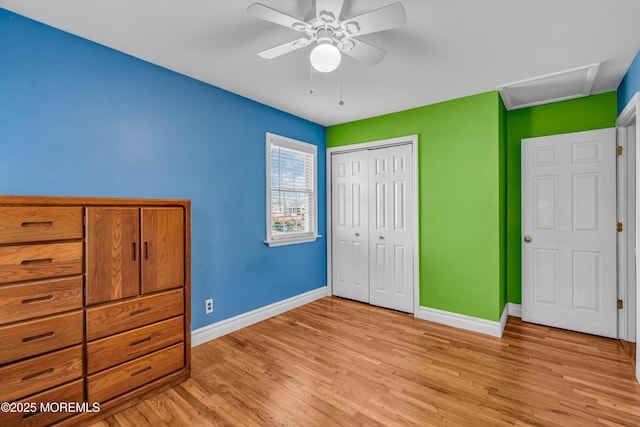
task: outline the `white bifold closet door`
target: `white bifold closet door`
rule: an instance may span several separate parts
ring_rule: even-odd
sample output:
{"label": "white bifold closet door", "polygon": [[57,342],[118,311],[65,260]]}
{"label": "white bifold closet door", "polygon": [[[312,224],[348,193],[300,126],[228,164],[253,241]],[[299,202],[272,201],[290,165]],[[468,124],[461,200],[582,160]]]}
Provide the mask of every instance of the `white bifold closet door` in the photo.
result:
{"label": "white bifold closet door", "polygon": [[332,272],[333,295],[339,296],[411,313],[414,311],[413,282],[413,244],[415,229],[413,222],[413,162],[411,145],[406,144],[389,147],[334,154],[332,160]]}
{"label": "white bifold closet door", "polygon": [[339,296],[363,302],[369,302],[369,291],[368,232],[368,162],[367,151],[359,151],[332,155],[332,274],[333,294]]}

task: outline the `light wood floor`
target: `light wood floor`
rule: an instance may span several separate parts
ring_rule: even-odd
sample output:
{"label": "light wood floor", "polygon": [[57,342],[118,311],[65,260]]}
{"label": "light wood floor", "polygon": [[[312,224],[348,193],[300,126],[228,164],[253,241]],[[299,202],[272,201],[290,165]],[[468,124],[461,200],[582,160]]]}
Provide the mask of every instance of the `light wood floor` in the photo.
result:
{"label": "light wood floor", "polygon": [[119,426],[307,426],[402,425],[499,426],[504,425],[543,426],[640,425],[640,385],[635,380],[633,364],[624,346],[618,341],[524,323],[510,317],[502,340],[415,319],[408,315],[337,298],[325,298],[315,302],[194,348],[192,378],[183,384],[98,423],[94,427]]}

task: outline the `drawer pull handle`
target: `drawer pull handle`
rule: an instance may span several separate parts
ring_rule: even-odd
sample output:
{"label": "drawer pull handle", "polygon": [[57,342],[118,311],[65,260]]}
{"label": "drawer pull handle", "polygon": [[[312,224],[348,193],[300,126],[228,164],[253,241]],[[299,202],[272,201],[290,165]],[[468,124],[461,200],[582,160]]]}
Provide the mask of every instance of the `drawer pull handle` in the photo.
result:
{"label": "drawer pull handle", "polygon": [[28,260],[24,260],[20,263],[23,265],[42,264],[49,263],[53,263],[53,258],[45,258],[43,259]]}
{"label": "drawer pull handle", "polygon": [[46,333],[40,335],[29,337],[22,339],[23,343],[25,343],[33,341],[47,338],[56,336],[54,331]]}
{"label": "drawer pull handle", "polygon": [[41,413],[42,412],[38,409],[32,412],[27,413],[22,416],[22,419],[27,419],[37,415]]}
{"label": "drawer pull handle", "polygon": [[45,295],[47,296],[43,296],[27,299],[21,301],[22,304],[27,304],[37,302],[47,301],[52,300],[54,299],[54,295]]}
{"label": "drawer pull handle", "polygon": [[54,368],[48,368],[48,369],[38,372],[28,375],[22,378],[22,381],[26,381],[40,376],[54,372]]}
{"label": "drawer pull handle", "polygon": [[136,376],[145,372],[152,369],[151,366],[149,366],[134,372],[130,374],[131,377]]}
{"label": "drawer pull handle", "polygon": [[130,315],[130,316],[134,316],[140,314],[151,311],[151,307],[147,307],[145,308],[131,312]]}
{"label": "drawer pull handle", "polygon": [[23,227],[50,227],[54,225],[53,221],[42,221],[40,222],[24,222],[20,225]]}
{"label": "drawer pull handle", "polygon": [[136,346],[143,343],[150,341],[151,341],[151,337],[147,337],[147,338],[132,342],[131,344],[130,342],[130,346]]}

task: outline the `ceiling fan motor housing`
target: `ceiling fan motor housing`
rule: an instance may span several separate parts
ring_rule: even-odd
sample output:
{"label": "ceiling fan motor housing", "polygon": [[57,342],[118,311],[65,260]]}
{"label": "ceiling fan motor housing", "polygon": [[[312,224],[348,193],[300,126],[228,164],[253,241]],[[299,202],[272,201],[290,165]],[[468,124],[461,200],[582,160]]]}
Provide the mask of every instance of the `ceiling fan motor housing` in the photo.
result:
{"label": "ceiling fan motor housing", "polygon": [[320,44],[333,44],[334,37],[334,33],[332,29],[322,28],[324,29],[319,29],[316,34],[317,43]]}

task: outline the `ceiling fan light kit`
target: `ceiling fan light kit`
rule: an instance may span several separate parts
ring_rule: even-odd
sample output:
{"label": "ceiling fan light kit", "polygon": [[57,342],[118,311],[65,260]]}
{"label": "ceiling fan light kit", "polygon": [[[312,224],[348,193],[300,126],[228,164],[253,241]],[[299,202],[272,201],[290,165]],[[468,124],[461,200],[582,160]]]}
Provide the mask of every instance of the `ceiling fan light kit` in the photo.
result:
{"label": "ceiling fan light kit", "polygon": [[325,73],[333,71],[340,65],[341,59],[341,55],[339,49],[329,42],[323,42],[314,47],[310,55],[310,61],[313,68],[320,72]]}
{"label": "ceiling fan light kit", "polygon": [[313,68],[320,72],[327,73],[333,71],[340,66],[342,52],[371,66],[380,62],[386,55],[386,51],[355,38],[353,36],[368,34],[403,26],[406,20],[406,13],[400,1],[345,20],[340,20],[344,0],[315,0],[316,16],[306,22],[259,3],[250,4],[246,12],[256,17],[283,26],[305,34],[303,38],[283,44],[258,52],[259,56],[269,60],[316,43],[310,54],[310,61]]}

